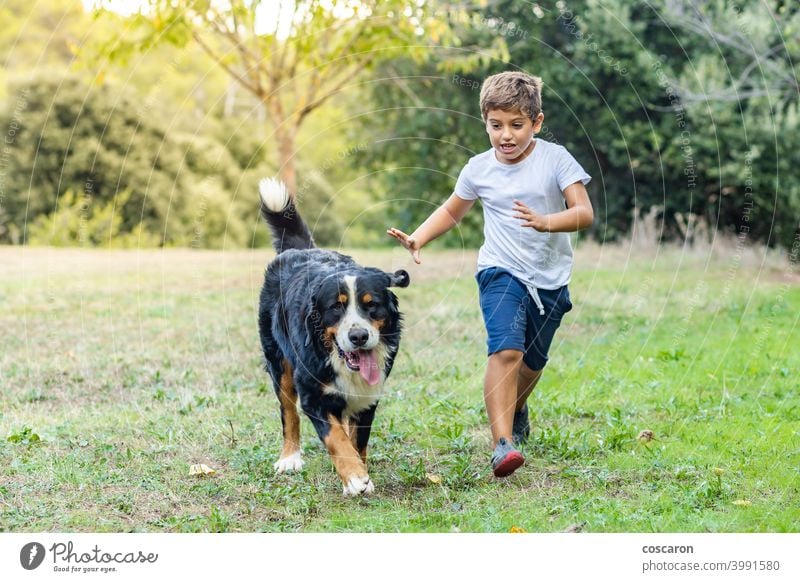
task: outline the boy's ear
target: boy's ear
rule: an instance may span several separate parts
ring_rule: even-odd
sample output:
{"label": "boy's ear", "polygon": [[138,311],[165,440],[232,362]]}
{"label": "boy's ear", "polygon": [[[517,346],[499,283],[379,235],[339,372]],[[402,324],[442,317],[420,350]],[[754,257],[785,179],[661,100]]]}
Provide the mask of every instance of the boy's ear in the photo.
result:
{"label": "boy's ear", "polygon": [[535,133],[537,133],[541,130],[543,123],[544,119],[544,115],[541,111],[533,120],[533,129]]}

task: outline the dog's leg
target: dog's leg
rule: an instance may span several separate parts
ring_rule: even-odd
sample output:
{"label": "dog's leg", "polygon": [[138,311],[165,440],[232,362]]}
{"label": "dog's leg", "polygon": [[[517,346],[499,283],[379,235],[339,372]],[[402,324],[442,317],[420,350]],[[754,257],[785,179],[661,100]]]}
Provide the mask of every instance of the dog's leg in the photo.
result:
{"label": "dog's leg", "polygon": [[367,454],[367,446],[377,406],[377,402],[375,405],[361,412],[350,420],[351,426],[351,439],[359,454],[362,462],[366,464]]}
{"label": "dog's leg", "polygon": [[349,418],[343,418],[342,424],[344,429],[346,433],[355,447],[356,439],[356,423],[353,417]]}
{"label": "dog's leg", "polygon": [[273,466],[278,473],[296,471],[302,469],[304,462],[301,455],[300,446],[300,420],[297,410],[297,396],[292,375],[292,369],[287,360],[283,360],[279,384],[276,389],[280,403],[281,419],[283,431],[283,445],[280,458]]}
{"label": "dog's leg", "polygon": [[374,486],[367,472],[366,468],[350,438],[346,427],[341,419],[332,414],[328,414],[326,418],[306,411],[315,427],[320,438],[325,445],[331,457],[337,472],[343,483],[343,493],[346,497],[372,493],[374,490]]}

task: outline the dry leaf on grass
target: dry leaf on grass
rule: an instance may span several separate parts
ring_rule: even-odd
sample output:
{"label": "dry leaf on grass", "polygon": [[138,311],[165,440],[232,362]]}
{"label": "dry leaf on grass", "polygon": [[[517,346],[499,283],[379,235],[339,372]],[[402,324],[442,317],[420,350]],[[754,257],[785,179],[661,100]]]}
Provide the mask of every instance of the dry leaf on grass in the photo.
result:
{"label": "dry leaf on grass", "polygon": [[442,478],[441,480],[441,476],[434,474],[426,473],[426,478],[432,483],[437,484],[441,484]]}
{"label": "dry leaf on grass", "polygon": [[190,466],[190,476],[202,476],[215,475],[217,471],[207,465],[201,463],[199,464],[194,464]]}
{"label": "dry leaf on grass", "polygon": [[645,443],[653,441],[655,437],[653,430],[645,429],[640,432],[637,438],[640,442]]}

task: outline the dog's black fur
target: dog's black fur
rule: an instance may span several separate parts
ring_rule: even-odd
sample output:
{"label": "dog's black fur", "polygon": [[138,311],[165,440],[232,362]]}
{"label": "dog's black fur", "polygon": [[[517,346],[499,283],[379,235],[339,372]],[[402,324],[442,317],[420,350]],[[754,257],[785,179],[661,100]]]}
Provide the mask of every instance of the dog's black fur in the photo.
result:
{"label": "dog's black fur", "polygon": [[408,273],[402,270],[392,273],[360,266],[351,258],[336,252],[316,248],[308,228],[299,215],[292,199],[281,183],[264,180],[261,189],[261,213],[272,230],[274,247],[279,255],[268,265],[260,298],[259,329],[266,365],[280,402],[284,441],[282,453],[274,467],[280,472],[300,469],[303,465],[299,444],[299,418],[296,408],[297,399],[331,455],[347,496],[373,492],[374,487],[366,470],[366,449],[383,382],[390,374],[400,342],[402,316],[399,311],[397,297],[388,289],[393,286],[404,287],[410,283]]}

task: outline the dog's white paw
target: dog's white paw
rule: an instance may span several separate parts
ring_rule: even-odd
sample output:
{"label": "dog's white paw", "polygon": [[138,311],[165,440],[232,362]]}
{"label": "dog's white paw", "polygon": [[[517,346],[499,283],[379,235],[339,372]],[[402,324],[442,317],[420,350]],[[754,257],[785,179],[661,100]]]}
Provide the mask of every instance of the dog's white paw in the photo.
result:
{"label": "dog's white paw", "polygon": [[374,485],[369,476],[365,475],[364,477],[354,477],[350,478],[349,482],[343,486],[343,493],[345,497],[361,495],[367,495],[373,493],[375,489]]}
{"label": "dog's white paw", "polygon": [[277,473],[292,472],[301,470],[305,464],[300,451],[297,451],[291,455],[281,459],[274,463],[274,468]]}

